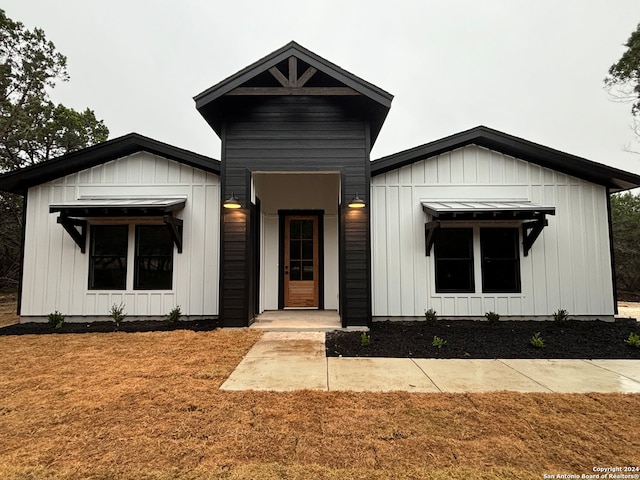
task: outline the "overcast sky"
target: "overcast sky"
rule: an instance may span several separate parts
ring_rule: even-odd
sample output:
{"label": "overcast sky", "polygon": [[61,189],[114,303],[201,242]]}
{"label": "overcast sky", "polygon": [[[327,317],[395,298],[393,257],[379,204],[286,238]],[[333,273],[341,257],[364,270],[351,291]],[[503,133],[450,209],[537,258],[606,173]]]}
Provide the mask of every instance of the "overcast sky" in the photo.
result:
{"label": "overcast sky", "polygon": [[220,159],[220,141],[195,109],[192,97],[292,40],[394,95],[392,108],[371,155],[373,159],[420,145],[481,124],[591,160],[640,173],[640,153],[624,152],[627,147],[640,152],[640,145],[631,129],[630,104],[615,103],[602,84],[609,67],[624,53],[623,45],[640,20],[639,0],[324,0],[320,1],[112,0],[3,0],[2,5],[7,15],[31,28],[37,25],[67,58],[71,80],[53,90],[53,100],[77,109],[92,108],[110,129],[112,138],[134,131],[200,153]]}

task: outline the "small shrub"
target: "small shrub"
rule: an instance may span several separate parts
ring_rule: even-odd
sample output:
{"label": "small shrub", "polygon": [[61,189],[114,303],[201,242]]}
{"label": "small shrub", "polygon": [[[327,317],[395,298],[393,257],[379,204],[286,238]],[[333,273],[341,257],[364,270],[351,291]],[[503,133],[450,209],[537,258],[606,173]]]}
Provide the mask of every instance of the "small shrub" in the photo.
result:
{"label": "small shrub", "polygon": [[64,326],[65,317],[63,314],[56,310],[48,315],[48,323],[55,329],[60,329]]}
{"label": "small shrub", "polygon": [[430,309],[425,311],[425,319],[428,325],[434,325],[438,322],[437,312],[431,308]]}
{"label": "small shrub", "polygon": [[500,318],[500,315],[497,313],[490,311],[492,312],[487,312],[486,311],[485,316],[489,322],[490,323],[494,324],[498,322]]}
{"label": "small shrub", "polygon": [[432,342],[432,346],[440,349],[441,348],[446,345],[447,341],[437,336],[434,336]]}
{"label": "small shrub", "polygon": [[364,346],[369,346],[371,342],[371,338],[369,333],[365,332],[362,332],[361,337],[361,345]]}
{"label": "small shrub", "polygon": [[569,316],[569,313],[564,309],[560,309],[553,313],[554,322],[555,321],[561,323],[563,323],[567,321]]}
{"label": "small shrub", "polygon": [[624,341],[629,345],[636,348],[640,348],[640,335],[637,334],[632,332],[631,334],[630,332],[628,339]]}
{"label": "small shrub", "polygon": [[172,324],[176,324],[179,321],[181,314],[180,306],[178,305],[171,310],[167,316],[167,320]]}
{"label": "small shrub", "polygon": [[536,332],[530,339],[530,344],[535,347],[538,348],[544,348],[545,344],[543,338],[540,336],[540,332]]}
{"label": "small shrub", "polygon": [[116,330],[118,330],[121,323],[125,318],[126,314],[124,311],[125,304],[121,303],[118,306],[114,303],[110,309],[109,314],[112,318],[115,324]]}

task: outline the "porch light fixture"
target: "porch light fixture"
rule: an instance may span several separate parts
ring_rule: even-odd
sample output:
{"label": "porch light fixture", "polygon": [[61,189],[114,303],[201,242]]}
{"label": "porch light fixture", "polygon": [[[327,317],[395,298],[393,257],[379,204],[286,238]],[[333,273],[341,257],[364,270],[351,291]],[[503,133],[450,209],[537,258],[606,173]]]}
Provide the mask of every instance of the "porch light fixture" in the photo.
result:
{"label": "porch light fixture", "polygon": [[239,200],[236,198],[234,193],[232,193],[230,197],[226,200],[224,201],[223,206],[224,208],[229,209],[238,209],[242,207]]}
{"label": "porch light fixture", "polygon": [[351,208],[360,209],[365,207],[365,201],[359,197],[358,193],[356,193],[352,200],[351,200],[348,205],[350,209]]}

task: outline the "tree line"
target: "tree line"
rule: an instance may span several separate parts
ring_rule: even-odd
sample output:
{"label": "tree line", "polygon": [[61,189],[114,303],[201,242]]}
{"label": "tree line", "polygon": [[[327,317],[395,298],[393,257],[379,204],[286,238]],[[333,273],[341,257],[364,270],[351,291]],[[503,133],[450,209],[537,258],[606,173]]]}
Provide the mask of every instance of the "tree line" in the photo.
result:
{"label": "tree line", "polygon": [[[103,121],[97,119],[94,112],[88,108],[78,111],[52,101],[48,92],[60,82],[68,81],[67,60],[46,37],[44,31],[38,28],[28,29],[23,23],[10,19],[0,8],[0,169],[2,173],[38,163],[107,140],[109,131]],[[19,282],[23,218],[23,197],[6,193],[0,193],[0,290],[15,289]]]}

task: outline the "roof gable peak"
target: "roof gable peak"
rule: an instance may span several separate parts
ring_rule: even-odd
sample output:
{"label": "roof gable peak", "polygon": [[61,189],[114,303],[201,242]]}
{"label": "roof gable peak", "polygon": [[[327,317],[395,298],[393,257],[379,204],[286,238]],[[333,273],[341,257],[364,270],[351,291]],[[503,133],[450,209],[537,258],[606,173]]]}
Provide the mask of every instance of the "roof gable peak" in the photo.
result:
{"label": "roof gable peak", "polygon": [[474,128],[419,146],[374,160],[371,165],[372,176],[379,175],[414,163],[423,160],[434,158],[440,154],[470,145],[475,145],[486,148],[579,178],[607,187],[611,192],[615,192],[640,187],[640,176],[618,169],[573,155],[483,126],[479,126]]}
{"label": "roof gable peak", "polygon": [[[365,95],[389,109],[393,95],[358,77],[316,54],[294,41],[292,41],[195,96],[196,107],[199,111],[208,104],[220,97],[234,92],[237,88],[250,86],[257,87],[256,82],[271,80],[272,84],[262,86],[279,86],[283,88],[303,88],[318,72],[325,77],[323,81],[327,82],[328,78],[333,80],[331,87],[343,86],[351,88],[355,94]],[[315,77],[314,84],[321,83]],[[267,72],[275,78],[270,77]]]}

